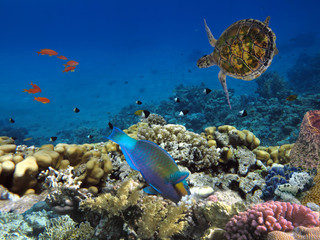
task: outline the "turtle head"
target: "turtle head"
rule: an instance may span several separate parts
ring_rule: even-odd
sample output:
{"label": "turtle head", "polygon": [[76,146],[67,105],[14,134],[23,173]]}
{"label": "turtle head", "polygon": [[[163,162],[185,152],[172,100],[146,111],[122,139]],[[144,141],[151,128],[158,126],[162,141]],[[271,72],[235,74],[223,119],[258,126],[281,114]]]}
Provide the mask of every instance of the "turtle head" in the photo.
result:
{"label": "turtle head", "polygon": [[212,66],[215,65],[215,62],[212,56],[212,54],[208,54],[210,55],[205,55],[198,60],[197,62],[197,66],[200,68],[207,68]]}

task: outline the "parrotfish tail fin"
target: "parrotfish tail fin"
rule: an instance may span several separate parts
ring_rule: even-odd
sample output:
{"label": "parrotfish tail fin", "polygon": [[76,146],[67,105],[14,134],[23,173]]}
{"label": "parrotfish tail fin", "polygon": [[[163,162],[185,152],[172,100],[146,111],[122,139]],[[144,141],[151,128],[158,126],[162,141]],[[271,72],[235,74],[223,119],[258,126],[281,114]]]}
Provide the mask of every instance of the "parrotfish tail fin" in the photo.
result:
{"label": "parrotfish tail fin", "polygon": [[151,186],[148,186],[146,187],[142,190],[148,194],[155,195],[160,193],[156,190],[156,189]]}
{"label": "parrotfish tail fin", "polygon": [[125,157],[125,158],[132,169],[133,168],[134,170],[138,170],[138,169],[135,165],[131,155],[130,153],[134,148],[136,144],[138,141],[130,137],[125,133],[123,131],[116,127],[113,127],[112,132],[107,138],[112,141],[120,145],[122,151]]}
{"label": "parrotfish tail fin", "polygon": [[177,184],[181,182],[186,179],[189,175],[189,173],[187,172],[182,172],[178,171],[173,174],[171,174],[168,180],[168,182],[169,182],[173,184]]}
{"label": "parrotfish tail fin", "polygon": [[35,98],[34,96],[34,100],[37,100],[36,96]]}
{"label": "parrotfish tail fin", "polygon": [[68,65],[67,64],[63,64],[63,66],[67,67]]}
{"label": "parrotfish tail fin", "polygon": [[35,52],[38,53],[39,56],[41,52]]}
{"label": "parrotfish tail fin", "polygon": [[30,84],[31,85],[33,85],[32,80]]}
{"label": "parrotfish tail fin", "polygon": [[24,89],[23,92],[28,92],[28,90],[26,89]]}
{"label": "parrotfish tail fin", "polygon": [[218,75],[218,78],[222,86],[226,96],[228,104],[230,108],[231,111],[231,106],[229,98],[229,95],[226,82],[226,75],[221,69]]}

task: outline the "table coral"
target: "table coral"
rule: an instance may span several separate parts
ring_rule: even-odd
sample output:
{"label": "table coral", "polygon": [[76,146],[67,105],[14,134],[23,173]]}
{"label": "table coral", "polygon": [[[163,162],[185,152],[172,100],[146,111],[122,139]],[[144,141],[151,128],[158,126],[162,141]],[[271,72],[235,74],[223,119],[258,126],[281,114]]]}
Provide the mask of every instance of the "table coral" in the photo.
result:
{"label": "table coral", "polygon": [[301,124],[300,131],[298,139],[293,146],[291,150],[290,157],[290,163],[294,166],[298,166],[303,167],[308,169],[313,168],[318,168],[320,161],[320,153],[319,155],[320,149],[320,110],[314,110],[312,111],[308,111],[305,115]]}
{"label": "table coral", "polygon": [[319,226],[319,216],[308,208],[302,205],[285,202],[270,201],[256,205],[255,205],[246,211],[234,216],[227,224],[225,228],[227,232],[226,235],[227,239],[256,239],[263,236],[266,236],[268,232],[279,230],[284,231],[292,231],[296,227],[301,226],[312,227]]}

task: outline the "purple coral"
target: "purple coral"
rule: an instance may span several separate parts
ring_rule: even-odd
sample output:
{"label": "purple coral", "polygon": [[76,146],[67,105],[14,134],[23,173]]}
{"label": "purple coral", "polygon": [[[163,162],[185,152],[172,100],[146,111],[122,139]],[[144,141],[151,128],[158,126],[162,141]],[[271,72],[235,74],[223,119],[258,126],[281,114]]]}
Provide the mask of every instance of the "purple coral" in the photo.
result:
{"label": "purple coral", "polygon": [[311,227],[318,226],[320,225],[319,216],[310,209],[302,205],[287,202],[269,201],[254,206],[244,212],[242,212],[232,218],[226,225],[226,238],[230,240],[234,239],[241,240],[253,240],[266,235],[269,232],[278,230],[286,232],[291,231],[296,227],[300,226]]}

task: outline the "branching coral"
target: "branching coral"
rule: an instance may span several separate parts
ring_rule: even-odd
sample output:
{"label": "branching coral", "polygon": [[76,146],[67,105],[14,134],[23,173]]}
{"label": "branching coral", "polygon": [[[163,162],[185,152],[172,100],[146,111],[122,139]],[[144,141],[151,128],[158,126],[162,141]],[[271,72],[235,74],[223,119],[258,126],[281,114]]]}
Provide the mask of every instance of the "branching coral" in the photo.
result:
{"label": "branching coral", "polygon": [[185,218],[186,214],[187,208],[184,204],[177,206],[170,204],[165,204],[165,206],[163,201],[158,199],[156,201],[153,197],[149,196],[142,200],[141,208],[142,210],[142,214],[141,218],[137,224],[138,228],[137,232],[140,237],[144,239],[148,239],[152,238],[157,231],[159,239],[168,239],[175,234],[182,232],[186,228],[188,224]]}
{"label": "branching coral", "polygon": [[96,212],[100,214],[106,213],[110,216],[118,216],[124,211],[131,206],[136,205],[139,199],[140,195],[140,189],[138,184],[132,180],[128,180],[122,184],[118,190],[115,196],[110,193],[101,194],[101,195],[94,199],[90,198],[85,200],[80,203],[80,208],[84,211],[88,210]]}
{"label": "branching coral", "polygon": [[38,239],[41,240],[62,240],[60,239],[69,240],[78,240],[89,239],[93,236],[94,230],[90,225],[88,222],[82,223],[80,223],[78,227],[76,223],[67,215],[59,217],[51,219],[49,224],[45,227],[45,232],[39,235]]}

